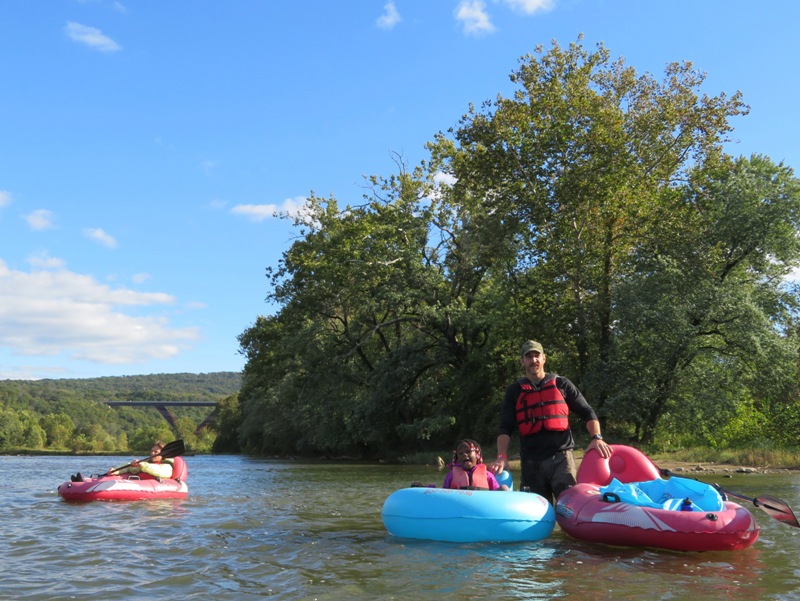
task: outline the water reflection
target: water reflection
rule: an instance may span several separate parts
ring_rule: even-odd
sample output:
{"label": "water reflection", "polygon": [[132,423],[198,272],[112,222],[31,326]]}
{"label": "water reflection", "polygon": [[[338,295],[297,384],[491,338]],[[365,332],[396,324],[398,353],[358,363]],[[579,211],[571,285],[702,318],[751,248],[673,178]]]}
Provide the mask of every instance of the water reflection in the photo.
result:
{"label": "water reflection", "polygon": [[[316,464],[248,460],[240,457],[190,457],[189,498],[182,501],[69,504],[56,497],[55,487],[72,472],[105,467],[109,458],[38,458],[0,457],[0,470],[14,476],[0,494],[6,517],[0,542],[5,571],[0,586],[0,598],[33,600],[99,597],[103,599],[303,599],[557,599],[662,600],[761,599],[784,600],[800,598],[800,576],[796,562],[800,548],[800,529],[788,527],[753,509],[763,533],[754,547],[738,552],[704,554],[604,547],[571,540],[557,529],[551,538],[536,543],[460,544],[397,539],[386,534],[379,513],[387,495],[414,480],[438,482],[441,476],[434,468]],[[800,489],[793,475],[748,476],[725,486],[750,495],[773,494],[796,506]]]}
{"label": "water reflection", "polygon": [[[643,549],[627,549],[596,546],[572,542],[572,548],[557,566],[553,566],[554,571],[563,573],[564,586],[563,593],[569,598],[588,595],[603,599],[737,599],[748,600],[764,598],[765,590],[761,585],[764,567],[759,558],[759,550],[752,548],[737,552],[703,553],[685,553]],[[585,578],[587,573],[592,575],[590,579]]]}

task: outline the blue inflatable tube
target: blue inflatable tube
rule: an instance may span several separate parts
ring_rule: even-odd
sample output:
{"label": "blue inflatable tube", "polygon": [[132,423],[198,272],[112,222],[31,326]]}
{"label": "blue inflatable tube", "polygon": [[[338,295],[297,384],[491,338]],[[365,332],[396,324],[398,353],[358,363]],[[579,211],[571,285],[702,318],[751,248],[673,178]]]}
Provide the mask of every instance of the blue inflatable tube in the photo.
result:
{"label": "blue inflatable tube", "polygon": [[507,485],[509,490],[513,490],[513,476],[508,470],[504,470],[495,476],[497,481],[499,485]]}
{"label": "blue inflatable tube", "polygon": [[464,490],[430,488],[407,488],[395,491],[385,501],[382,510],[382,520],[388,532],[396,537],[451,542],[507,542],[536,541],[549,537],[555,525],[555,512],[550,503],[538,494],[509,491]]}

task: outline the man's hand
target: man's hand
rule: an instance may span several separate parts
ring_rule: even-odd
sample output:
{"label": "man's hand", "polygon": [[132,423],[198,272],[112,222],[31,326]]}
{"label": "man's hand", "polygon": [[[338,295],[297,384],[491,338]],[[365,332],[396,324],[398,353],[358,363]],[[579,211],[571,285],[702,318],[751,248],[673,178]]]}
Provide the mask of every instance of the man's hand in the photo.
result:
{"label": "man's hand", "polygon": [[493,463],[488,466],[488,468],[492,473],[496,475],[507,469],[508,469],[508,465],[507,458],[502,457],[498,457]]}
{"label": "man's hand", "polygon": [[586,450],[596,449],[603,458],[607,458],[611,456],[612,452],[611,448],[604,440],[600,439],[592,439]]}

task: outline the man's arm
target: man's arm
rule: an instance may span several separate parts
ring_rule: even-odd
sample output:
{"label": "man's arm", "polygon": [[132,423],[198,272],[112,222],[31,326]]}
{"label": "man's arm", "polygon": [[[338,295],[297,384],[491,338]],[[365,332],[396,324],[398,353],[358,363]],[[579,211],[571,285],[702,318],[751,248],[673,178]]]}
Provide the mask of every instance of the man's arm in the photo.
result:
{"label": "man's arm", "polygon": [[607,443],[602,438],[600,424],[599,420],[595,419],[586,422],[587,430],[591,438],[586,450],[596,449],[602,457],[607,458],[611,456],[611,449]]}
{"label": "man's arm", "polygon": [[515,392],[517,387],[512,384],[506,390],[501,408],[499,434],[497,438],[497,457],[494,463],[489,465],[488,469],[495,474],[498,474],[504,470],[508,470],[508,452],[511,435],[515,427],[515,413],[516,401]]}
{"label": "man's arm", "polygon": [[571,411],[575,412],[586,423],[586,427],[590,437],[590,442],[586,450],[596,449],[604,459],[611,456],[611,449],[608,445],[602,438],[600,423],[594,410],[588,403],[583,395],[571,381],[566,378],[561,378],[561,388]]}
{"label": "man's arm", "polygon": [[508,451],[510,440],[510,436],[506,434],[499,434],[497,440],[497,458],[494,463],[493,463],[488,466],[490,471],[495,474],[498,474],[504,470],[508,469]]}

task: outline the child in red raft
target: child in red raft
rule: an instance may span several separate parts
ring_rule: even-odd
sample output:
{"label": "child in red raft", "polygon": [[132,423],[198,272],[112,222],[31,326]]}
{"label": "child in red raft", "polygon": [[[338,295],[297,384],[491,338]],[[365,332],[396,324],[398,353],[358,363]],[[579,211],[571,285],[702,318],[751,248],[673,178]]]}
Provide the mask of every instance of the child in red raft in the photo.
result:
{"label": "child in red raft", "polygon": [[443,488],[460,489],[495,490],[509,490],[508,486],[499,484],[494,474],[488,470],[482,459],[481,447],[475,440],[465,439],[458,443],[453,453],[453,459],[450,465],[451,470],[444,479]]}

